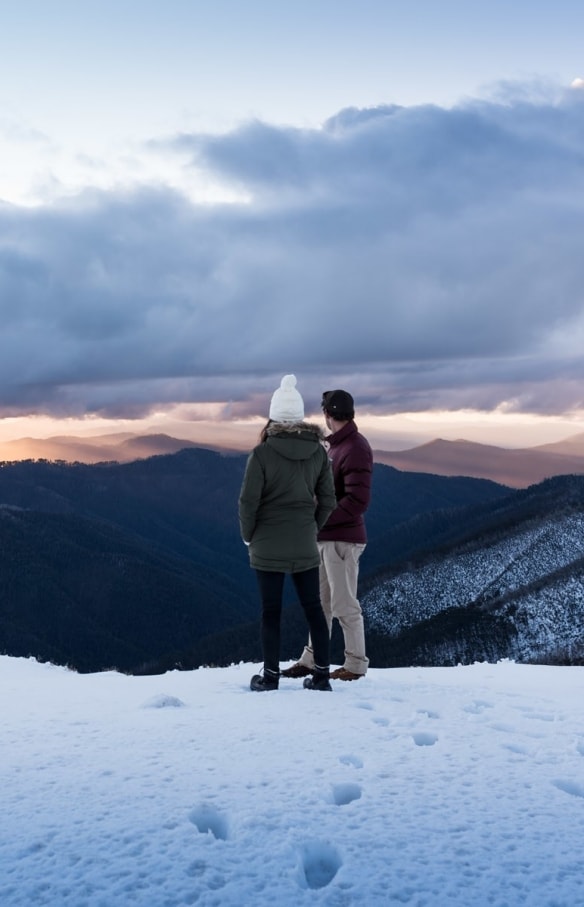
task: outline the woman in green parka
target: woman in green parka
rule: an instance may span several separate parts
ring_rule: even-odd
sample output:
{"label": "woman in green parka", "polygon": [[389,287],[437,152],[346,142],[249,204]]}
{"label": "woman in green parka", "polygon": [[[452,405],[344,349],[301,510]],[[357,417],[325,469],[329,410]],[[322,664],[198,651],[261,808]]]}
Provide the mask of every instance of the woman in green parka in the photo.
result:
{"label": "woman in green parka", "polygon": [[307,689],[329,690],[330,641],[328,628],[320,601],[319,580],[319,554],[316,541],[317,534],[336,505],[331,465],[322,442],[323,434],[318,426],[304,421],[304,405],[293,375],[286,375],[272,397],[268,422],[262,432],[260,442],[249,456],[239,500],[239,514],[242,539],[249,548],[251,566],[256,570],[262,605],[262,643],[264,663],[263,675],[253,675],[250,686],[253,691],[276,690],[279,684],[280,624],[285,574],[290,574],[307,620],[315,658],[315,672],[303,682]]}

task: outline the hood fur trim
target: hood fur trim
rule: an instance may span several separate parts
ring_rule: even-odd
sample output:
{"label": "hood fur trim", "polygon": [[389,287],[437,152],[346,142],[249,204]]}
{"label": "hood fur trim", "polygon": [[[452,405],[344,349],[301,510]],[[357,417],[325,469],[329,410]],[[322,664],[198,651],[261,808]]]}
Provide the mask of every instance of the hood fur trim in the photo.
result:
{"label": "hood fur trim", "polygon": [[273,436],[279,434],[286,433],[292,435],[302,432],[309,432],[315,434],[319,441],[324,440],[325,436],[323,430],[316,424],[302,421],[296,422],[274,422],[269,425],[266,430],[267,436]]}

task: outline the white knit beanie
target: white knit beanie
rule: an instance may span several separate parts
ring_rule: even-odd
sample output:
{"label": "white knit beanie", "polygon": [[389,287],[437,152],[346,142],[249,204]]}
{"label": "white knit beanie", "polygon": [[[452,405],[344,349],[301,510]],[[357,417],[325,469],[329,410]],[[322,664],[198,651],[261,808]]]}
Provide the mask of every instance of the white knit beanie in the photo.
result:
{"label": "white knit beanie", "polygon": [[304,420],[304,405],[303,400],[300,394],[296,389],[297,378],[293,375],[286,375],[282,378],[280,386],[274,393],[272,397],[269,413],[269,418],[275,422],[295,422]]}

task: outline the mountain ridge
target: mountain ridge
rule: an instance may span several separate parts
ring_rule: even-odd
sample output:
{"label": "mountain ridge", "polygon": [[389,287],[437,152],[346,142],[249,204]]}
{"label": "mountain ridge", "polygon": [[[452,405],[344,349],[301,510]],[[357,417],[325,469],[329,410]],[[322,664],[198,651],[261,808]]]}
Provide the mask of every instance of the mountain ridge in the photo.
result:
{"label": "mountain ridge", "polygon": [[554,476],[569,474],[584,474],[584,432],[563,441],[536,447],[510,449],[460,439],[453,441],[438,438],[407,450],[396,451],[374,450],[374,457],[376,461],[404,471],[423,472],[446,476],[465,475],[470,477],[487,479],[514,488],[525,488]]}
{"label": "mountain ridge", "polygon": [[[172,668],[259,658],[258,592],[238,530],[237,499],[246,460],[245,454],[229,456],[196,447],[132,462],[94,465],[23,461],[0,467],[0,650],[10,654],[29,654],[90,671],[116,666],[132,673],[155,673]],[[557,647],[574,646],[567,634],[568,603],[577,600],[582,586],[581,573],[556,552],[581,551],[579,538],[584,536],[584,476],[561,476],[519,491],[482,479],[404,472],[378,463],[374,464],[373,497],[367,516],[369,539],[361,564],[360,592],[368,625],[368,646],[373,666],[389,666],[404,658],[414,663],[444,663],[455,658],[526,656],[537,651],[532,632],[539,588],[552,603],[551,632],[539,654],[551,651],[555,628]],[[372,621],[370,603],[397,574],[427,581],[404,599],[403,615],[416,600],[442,603],[439,609],[419,611],[411,624],[390,625]],[[503,558],[507,572],[514,559],[508,551],[533,528],[550,542],[539,549],[521,583],[494,596],[493,568]],[[294,596],[288,586],[283,624],[283,658],[296,657],[306,633],[299,607],[288,607]],[[454,553],[463,549],[483,558],[465,572],[473,579],[488,574],[490,581],[472,585],[472,595],[453,594],[462,568]],[[342,659],[342,641],[333,634],[333,652]],[[504,539],[507,554],[497,555],[495,542]],[[159,621],[165,630],[157,640],[155,628]],[[572,623],[580,628],[580,612],[577,608]],[[523,649],[511,643],[522,637]],[[554,529],[563,521],[563,535]]]}
{"label": "mountain ridge", "polygon": [[[37,639],[40,624],[47,645],[31,649],[31,654],[53,658],[63,620],[62,601],[69,601],[76,621],[100,612],[97,564],[104,562],[104,590],[125,590],[121,607],[125,615],[125,648],[112,633],[88,653],[90,630],[81,620],[77,636],[86,640],[76,653],[73,642],[58,649],[59,659],[84,670],[98,670],[116,663],[133,672],[164,657],[173,664],[186,648],[198,648],[202,662],[214,657],[204,637],[231,633],[230,653],[237,644],[237,626],[256,622],[259,610],[255,577],[239,534],[237,501],[247,457],[243,454],[229,456],[197,447],[122,464],[106,463],[96,465],[22,461],[0,467],[1,559],[0,584],[0,652],[12,627],[11,645],[15,646],[20,632],[22,646],[12,654],[27,654],[24,638]],[[405,475],[389,467],[374,464],[374,498],[367,518],[371,539],[416,514],[442,510],[473,502],[477,504],[507,495],[509,489],[481,480]],[[133,635],[141,635],[141,601],[164,622],[166,616],[157,604],[155,590],[164,590],[163,576],[170,582],[178,573],[183,577],[177,587],[172,633],[168,631],[157,650],[152,637],[139,647]],[[182,613],[200,613],[199,630],[182,637]],[[205,612],[222,608],[229,616],[226,627],[210,622]],[[363,577],[377,566],[373,545],[362,561]],[[258,658],[259,633],[256,625],[249,637],[251,656]],[[137,563],[154,572],[151,584],[144,583]],[[94,540],[80,550],[77,535]],[[133,553],[129,563],[123,552],[129,547]],[[27,628],[18,622],[27,613]],[[288,588],[285,601],[290,602],[293,594]],[[128,569],[135,581],[128,583]],[[87,588],[81,580],[86,572]],[[62,565],[55,574],[54,563]]]}
{"label": "mountain ridge", "polygon": [[492,520],[473,536],[422,555],[378,575],[361,599],[368,629],[382,636],[385,658],[394,664],[446,664],[467,663],[469,659],[533,661],[563,657],[566,663],[584,663],[584,477],[556,477],[519,494],[514,510],[515,518],[511,521],[504,501],[491,507]]}
{"label": "mountain ridge", "polygon": [[[409,472],[421,472],[444,476],[462,476],[487,479],[511,488],[524,488],[556,475],[584,474],[584,433],[577,433],[561,441],[524,448],[508,448],[463,439],[449,440],[438,438],[407,449],[389,450],[376,448],[373,452],[375,462]],[[203,444],[159,432],[142,434],[127,432],[120,432],[82,438],[64,435],[56,435],[46,439],[26,438],[0,443],[0,461],[13,462],[28,459],[98,464],[104,462],[126,463],[159,455],[174,453],[186,448],[199,448],[229,455],[242,455],[242,451],[233,447]]]}

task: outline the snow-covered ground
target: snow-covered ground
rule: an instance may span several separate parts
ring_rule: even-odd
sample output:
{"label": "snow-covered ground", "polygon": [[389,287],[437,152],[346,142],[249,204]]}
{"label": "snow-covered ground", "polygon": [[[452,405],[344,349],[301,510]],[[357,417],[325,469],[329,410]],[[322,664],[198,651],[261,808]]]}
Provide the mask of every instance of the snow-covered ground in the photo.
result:
{"label": "snow-covered ground", "polygon": [[31,660],[0,657],[0,812],[0,904],[4,907],[102,907],[198,905],[224,907],[424,905],[570,907],[584,904],[584,669],[500,664],[449,668],[374,670],[358,683],[335,683],[332,695],[304,690],[301,681],[284,680],[278,693],[249,693],[248,682],[256,667],[249,665],[133,678],[111,672],[84,676]]}

